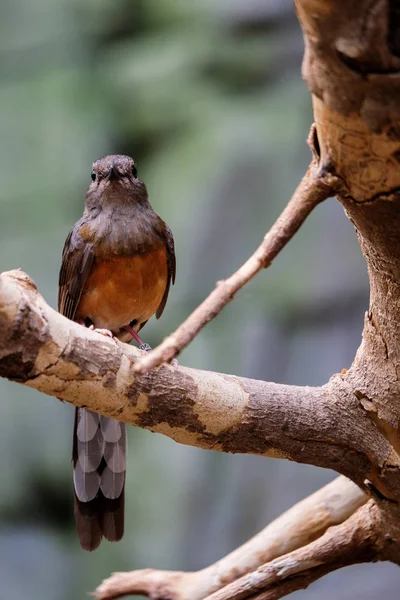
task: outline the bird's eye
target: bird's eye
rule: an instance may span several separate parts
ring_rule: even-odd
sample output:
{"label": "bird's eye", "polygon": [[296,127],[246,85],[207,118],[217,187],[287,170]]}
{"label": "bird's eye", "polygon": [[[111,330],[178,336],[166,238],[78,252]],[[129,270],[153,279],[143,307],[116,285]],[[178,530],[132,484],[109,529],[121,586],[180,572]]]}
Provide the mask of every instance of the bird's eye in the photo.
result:
{"label": "bird's eye", "polygon": [[135,165],[133,165],[132,168],[132,174],[134,178],[137,178],[137,169]]}
{"label": "bird's eye", "polygon": [[96,174],[94,170],[92,170],[91,175],[92,182],[93,181],[97,180],[96,179]]}

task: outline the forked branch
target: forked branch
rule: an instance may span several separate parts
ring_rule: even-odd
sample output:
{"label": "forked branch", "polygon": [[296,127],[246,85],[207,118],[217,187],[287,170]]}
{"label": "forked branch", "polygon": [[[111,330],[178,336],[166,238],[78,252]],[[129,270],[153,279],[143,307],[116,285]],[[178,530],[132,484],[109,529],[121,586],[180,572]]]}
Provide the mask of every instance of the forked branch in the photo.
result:
{"label": "forked branch", "polygon": [[253,572],[235,581],[224,588],[206,597],[205,600],[277,600],[297,590],[306,588],[309,584],[330,572],[348,565],[379,560],[384,545],[380,527],[380,523],[374,503],[370,501],[343,523],[326,531],[322,537],[304,547],[294,551],[265,564]]}
{"label": "forked branch", "polygon": [[181,352],[196,336],[205,325],[217,316],[220,312],[234,297],[237,292],[263,269],[268,267],[279,253],[294,235],[314,208],[322,201],[338,192],[343,187],[341,180],[326,170],[320,169],[319,164],[319,159],[315,146],[316,131],[313,125],[308,138],[308,142],[313,152],[313,159],[306,173],[289,202],[277,220],[265,236],[261,244],[251,257],[232,275],[228,279],[218,282],[216,287],[210,294],[178,328],[175,332],[168,336],[160,345],[140,359],[135,366],[135,372],[143,374],[156,367],[171,360]]}
{"label": "forked branch", "polygon": [[97,600],[110,600],[128,595],[144,594],[151,598],[167,598],[171,600],[199,600],[226,586],[235,579],[255,570],[261,565],[304,546],[323,535],[329,527],[342,523],[367,501],[367,496],[354,484],[344,477],[340,477],[302,501],[283,514],[258,534],[239,548],[207,568],[197,572],[183,572],[159,571],[151,569],[121,573],[115,573],[98,587],[94,594]]}

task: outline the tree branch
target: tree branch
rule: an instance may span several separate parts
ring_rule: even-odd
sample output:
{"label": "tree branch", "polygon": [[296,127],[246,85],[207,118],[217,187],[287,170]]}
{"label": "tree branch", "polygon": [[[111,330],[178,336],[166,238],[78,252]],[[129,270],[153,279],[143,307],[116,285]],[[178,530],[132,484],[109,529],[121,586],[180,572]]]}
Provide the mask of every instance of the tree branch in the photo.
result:
{"label": "tree branch", "polygon": [[313,152],[314,157],[306,173],[289,202],[256,251],[237,271],[226,280],[218,282],[216,287],[210,294],[178,328],[175,332],[168,336],[160,345],[140,359],[135,366],[135,373],[143,374],[177,356],[196,336],[203,327],[218,315],[225,305],[229,303],[237,292],[263,269],[269,267],[273,260],[291,239],[311,212],[320,202],[333,195],[343,188],[341,180],[327,171],[319,169],[319,159],[315,146],[314,127],[312,127],[309,135],[308,142]]}
{"label": "tree branch", "polygon": [[330,572],[349,565],[364,562],[370,562],[378,560],[384,545],[380,524],[375,505],[372,501],[360,509],[342,524],[331,528],[320,538],[304,547],[289,553],[262,566],[255,571],[246,575],[220,590],[206,597],[205,600],[277,600],[296,590],[306,588],[309,584]]}
{"label": "tree branch", "polygon": [[383,432],[378,431],[350,386],[338,375],[325,386],[313,388],[283,385],[181,367],[166,365],[144,376],[135,376],[134,365],[141,352],[123,343],[88,330],[62,316],[47,305],[38,293],[32,281],[20,271],[13,271],[0,276],[0,375],[19,382],[78,406],[83,406],[110,417],[166,435],[180,443],[227,452],[237,452],[280,457],[337,470],[362,486],[367,478],[383,495],[392,497],[394,493],[380,484],[376,471],[390,453],[391,447]]}
{"label": "tree branch", "polygon": [[[0,375],[72,403],[168,436],[181,443],[217,450],[281,457],[338,470],[369,491],[375,498],[341,524],[323,533],[322,518],[305,516],[315,500],[307,499],[301,510],[297,507],[239,549],[206,570],[191,574],[144,571],[113,577],[98,598],[113,598],[132,591],[170,600],[199,600],[212,593],[208,600],[249,598],[263,600],[279,598],[339,567],[361,561],[387,559],[400,564],[400,326],[400,231],[399,227],[400,195],[400,88],[399,19],[395,2],[362,0],[294,0],[307,42],[303,70],[312,94],[316,127],[309,136],[314,155],[309,169],[289,203],[256,252],[237,272],[219,285],[174,334],[168,337],[153,353],[141,355],[139,351],[81,328],[51,310],[39,295],[32,281],[20,271],[3,274],[0,279]],[[349,372],[334,376],[327,385],[317,388],[287,386],[168,365],[148,371],[177,355],[253,276],[269,265],[320,201],[337,193],[355,227],[367,262],[371,288],[370,306],[365,321],[362,343]],[[363,497],[350,495],[348,509],[350,514]],[[341,501],[341,516],[347,513]]]}
{"label": "tree branch", "polygon": [[283,514],[245,544],[220,560],[199,572],[189,573],[151,570],[134,571],[127,573],[115,573],[98,587],[94,594],[97,600],[109,600],[131,594],[133,595],[141,593],[153,598],[167,597],[171,600],[199,600],[230,583],[237,578],[257,568],[262,564],[308,544],[322,535],[329,527],[342,523],[367,501],[367,497],[355,484],[343,477],[339,477],[299,503]]}

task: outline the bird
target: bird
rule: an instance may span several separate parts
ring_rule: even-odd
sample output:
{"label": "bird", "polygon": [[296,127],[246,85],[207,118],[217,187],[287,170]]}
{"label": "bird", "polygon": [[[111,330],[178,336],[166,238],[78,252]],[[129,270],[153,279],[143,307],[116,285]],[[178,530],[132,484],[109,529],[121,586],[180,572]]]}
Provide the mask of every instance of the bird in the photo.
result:
{"label": "bird", "polygon": [[[86,196],[83,216],[77,221],[68,235],[63,250],[59,280],[58,311],[69,319],[125,342],[135,340],[143,350],[151,348],[139,338],[139,332],[152,316],[161,317],[167,301],[171,283],[175,283],[176,267],[174,239],[170,229],[151,207],[146,187],[139,177],[136,164],[131,157],[123,155],[109,155],[95,161],[92,167],[90,184]],[[74,497],[74,513],[80,545],[87,551],[94,551],[104,538],[110,541],[120,541],[124,531],[124,495],[126,467],[126,434],[125,425],[113,419],[102,416],[85,408],[75,408],[72,456]]]}

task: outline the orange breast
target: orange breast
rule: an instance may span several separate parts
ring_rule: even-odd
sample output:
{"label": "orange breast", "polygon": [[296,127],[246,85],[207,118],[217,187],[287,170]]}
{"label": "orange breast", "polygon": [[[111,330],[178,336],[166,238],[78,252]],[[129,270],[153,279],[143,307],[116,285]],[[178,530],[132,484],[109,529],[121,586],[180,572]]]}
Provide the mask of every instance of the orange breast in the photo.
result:
{"label": "orange breast", "polygon": [[148,319],[156,312],[165,291],[168,277],[166,254],[166,250],[163,246],[155,251],[130,257],[116,257],[105,260],[96,259],[83,291],[77,311],[77,319],[84,319],[88,317],[92,320],[96,328],[107,328],[114,332],[136,319],[139,325]]}

